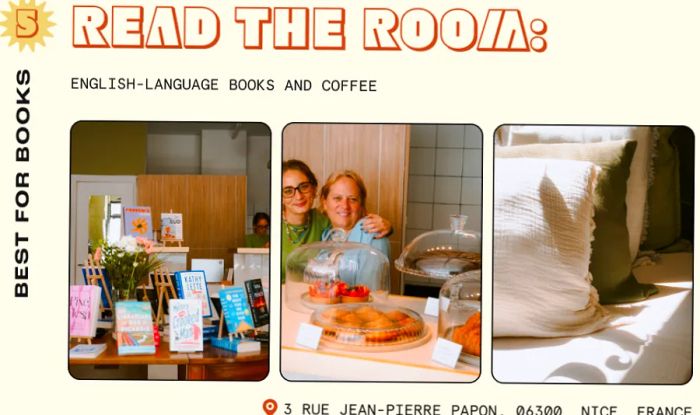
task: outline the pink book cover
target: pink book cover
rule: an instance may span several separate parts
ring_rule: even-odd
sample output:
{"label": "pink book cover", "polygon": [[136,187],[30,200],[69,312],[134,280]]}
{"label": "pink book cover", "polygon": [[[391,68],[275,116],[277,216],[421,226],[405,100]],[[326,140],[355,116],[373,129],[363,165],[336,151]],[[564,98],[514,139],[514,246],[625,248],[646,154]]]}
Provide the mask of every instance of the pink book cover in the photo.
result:
{"label": "pink book cover", "polygon": [[96,333],[97,324],[101,294],[101,287],[93,285],[74,285],[70,287],[69,315],[70,313],[70,336],[77,337],[94,337]]}

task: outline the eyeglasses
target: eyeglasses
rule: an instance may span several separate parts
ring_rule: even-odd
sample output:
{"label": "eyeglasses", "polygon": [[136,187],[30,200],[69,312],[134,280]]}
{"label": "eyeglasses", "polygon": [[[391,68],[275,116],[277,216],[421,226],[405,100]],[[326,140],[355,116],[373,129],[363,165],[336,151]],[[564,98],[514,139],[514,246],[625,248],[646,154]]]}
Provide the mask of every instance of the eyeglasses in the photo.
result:
{"label": "eyeglasses", "polygon": [[269,229],[270,225],[268,224],[264,224],[262,225],[255,225],[254,228],[257,229]]}
{"label": "eyeglasses", "polygon": [[311,192],[313,188],[313,184],[307,181],[308,182],[303,182],[299,184],[299,185],[295,187],[290,186],[282,188],[282,193],[283,197],[288,198],[292,198],[297,191],[303,194],[307,194]]}

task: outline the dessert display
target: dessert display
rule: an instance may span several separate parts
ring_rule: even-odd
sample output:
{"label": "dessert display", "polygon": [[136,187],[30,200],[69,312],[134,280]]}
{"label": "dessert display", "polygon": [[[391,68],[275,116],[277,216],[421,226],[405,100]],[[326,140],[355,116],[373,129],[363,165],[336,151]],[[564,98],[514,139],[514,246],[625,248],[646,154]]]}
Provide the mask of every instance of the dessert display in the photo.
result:
{"label": "dessert display", "polygon": [[413,259],[411,265],[416,269],[423,271],[427,274],[448,276],[453,275],[458,275],[465,272],[481,268],[481,254],[477,252],[462,252],[446,250],[436,250],[427,252]]}
{"label": "dessert display", "polygon": [[311,323],[323,328],[322,340],[327,346],[353,350],[372,351],[384,350],[388,348],[405,348],[420,344],[422,340],[427,340],[428,331],[419,315],[411,310],[399,307],[369,305],[365,304],[342,304],[315,311],[311,317]]}
{"label": "dessert display", "polygon": [[395,262],[397,269],[402,272],[415,276],[442,279],[446,279],[465,274],[470,271],[481,269],[481,238],[479,233],[465,229],[467,217],[462,215],[452,215],[451,220],[451,229],[431,231],[418,236],[405,248],[401,255]]}
{"label": "dessert display", "polygon": [[480,356],[481,348],[481,312],[476,312],[466,321],[464,325],[454,328],[452,335],[452,341],[462,345],[462,351],[464,353],[476,356]]}
{"label": "dessert display", "polygon": [[351,287],[346,283],[342,281],[335,281],[331,282],[321,281],[317,281],[309,285],[308,300],[314,303],[321,304],[352,303],[370,302],[370,291],[368,287],[363,285],[359,285]]}
{"label": "dessert display", "polygon": [[390,281],[389,272],[389,260],[383,253],[366,244],[346,242],[344,230],[334,230],[332,241],[316,242],[301,246],[290,253],[287,257],[285,291],[286,305],[296,311],[308,313],[314,310],[342,303],[382,303],[387,301]]}
{"label": "dessert display", "polygon": [[323,281],[316,281],[309,285],[308,300],[314,303],[323,304],[333,304],[341,302],[341,292],[345,289],[346,285],[344,282],[340,281],[329,282]]}
{"label": "dessert display", "polygon": [[479,364],[481,350],[481,271],[471,271],[446,281],[441,288],[439,302],[438,335],[443,338],[462,345],[462,350],[460,356],[460,361],[471,364]]}
{"label": "dessert display", "polygon": [[345,287],[341,292],[341,302],[346,303],[355,303],[370,302],[370,291],[368,287],[363,285],[358,285],[353,287]]}

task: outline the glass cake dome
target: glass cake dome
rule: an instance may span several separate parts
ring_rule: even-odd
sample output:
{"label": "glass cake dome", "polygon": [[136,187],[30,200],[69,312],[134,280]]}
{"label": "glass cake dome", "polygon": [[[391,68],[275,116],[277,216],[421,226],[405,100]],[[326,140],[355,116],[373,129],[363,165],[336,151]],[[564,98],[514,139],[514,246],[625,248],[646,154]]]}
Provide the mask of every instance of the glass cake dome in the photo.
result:
{"label": "glass cake dome", "polygon": [[451,223],[451,229],[430,231],[418,236],[405,248],[400,256],[395,262],[396,268],[401,272],[416,276],[445,279],[460,275],[472,270],[481,269],[481,233],[465,229],[467,216],[461,215],[453,215],[450,217]]}
{"label": "glass cake dome", "polygon": [[331,233],[331,240],[311,243],[297,248],[290,253],[287,259],[286,270],[285,299],[288,306],[296,311],[309,312],[335,304],[344,303],[383,303],[387,301],[390,287],[389,260],[383,253],[369,245],[346,241],[346,233],[340,229],[334,229]]}
{"label": "glass cake dome", "polygon": [[455,343],[462,345],[460,361],[470,364],[479,365],[481,348],[481,270],[470,271],[446,281],[441,288],[439,298],[438,336]]}

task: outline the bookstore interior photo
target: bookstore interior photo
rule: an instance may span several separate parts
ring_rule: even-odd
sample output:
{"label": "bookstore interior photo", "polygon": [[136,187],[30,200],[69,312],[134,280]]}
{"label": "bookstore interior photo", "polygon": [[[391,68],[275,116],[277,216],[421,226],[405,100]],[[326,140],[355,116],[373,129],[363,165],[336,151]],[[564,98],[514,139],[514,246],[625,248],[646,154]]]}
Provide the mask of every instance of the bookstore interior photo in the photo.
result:
{"label": "bookstore interior photo", "polygon": [[77,379],[264,380],[269,370],[269,321],[270,129],[261,123],[137,122],[80,121],[71,130],[70,242],[68,372]]}

